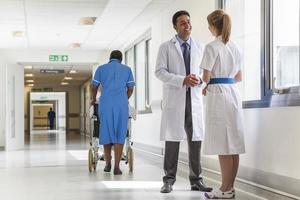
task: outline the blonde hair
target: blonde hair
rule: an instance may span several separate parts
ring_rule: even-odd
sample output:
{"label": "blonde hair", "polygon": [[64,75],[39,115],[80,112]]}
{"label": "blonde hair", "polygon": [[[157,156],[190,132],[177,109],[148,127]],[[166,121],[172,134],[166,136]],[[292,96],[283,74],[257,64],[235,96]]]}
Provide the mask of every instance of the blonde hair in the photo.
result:
{"label": "blonde hair", "polygon": [[207,16],[207,18],[209,25],[215,28],[217,32],[217,36],[222,35],[222,42],[226,44],[229,40],[231,32],[231,20],[228,14],[227,14],[222,10],[216,10]]}

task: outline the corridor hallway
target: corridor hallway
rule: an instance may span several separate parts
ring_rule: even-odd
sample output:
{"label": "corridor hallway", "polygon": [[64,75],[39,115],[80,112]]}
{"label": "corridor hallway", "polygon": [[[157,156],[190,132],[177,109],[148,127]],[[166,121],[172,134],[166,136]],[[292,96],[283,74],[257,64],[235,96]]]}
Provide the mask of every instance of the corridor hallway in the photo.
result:
{"label": "corridor hallway", "polygon": [[[115,176],[111,173],[103,173],[104,162],[100,161],[98,168],[96,173],[89,173],[87,165],[87,152],[89,139],[75,133],[66,133],[62,131],[34,131],[31,136],[27,138],[25,149],[20,151],[4,152],[0,151],[0,189],[1,187],[0,199],[7,200],[9,199],[16,200],[98,200],[102,199],[109,200],[151,200],[192,199],[196,200],[205,199],[202,192],[190,191],[188,180],[188,168],[186,164],[180,162],[176,184],[175,182],[174,191],[169,194],[161,194],[159,191],[162,184],[161,180],[163,175],[162,164],[162,158],[156,155],[146,153],[135,149],[134,169],[133,173],[128,173],[128,167],[123,161],[121,168],[123,171],[123,176]],[[274,200],[278,199],[282,200],[289,199],[257,188],[254,188],[238,182],[236,190],[237,192],[236,200],[257,200],[270,199]],[[206,184],[216,187],[220,184],[214,180],[216,177],[204,170],[203,174]]]}

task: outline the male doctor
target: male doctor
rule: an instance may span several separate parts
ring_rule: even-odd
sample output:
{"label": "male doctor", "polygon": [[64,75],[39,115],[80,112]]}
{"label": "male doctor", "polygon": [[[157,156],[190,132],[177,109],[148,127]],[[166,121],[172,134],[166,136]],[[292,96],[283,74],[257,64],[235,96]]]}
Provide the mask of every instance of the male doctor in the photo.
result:
{"label": "male doctor", "polygon": [[203,138],[202,100],[201,90],[200,85],[202,81],[200,79],[200,64],[203,50],[202,46],[195,42],[190,35],[192,28],[190,20],[190,16],[188,12],[183,10],[175,13],[172,19],[173,27],[177,33],[172,39],[162,44],[159,49],[156,65],[155,73],[157,78],[163,82],[163,95],[162,106],[161,129],[161,140],[165,142],[164,168],[165,174],[163,178],[163,184],[160,193],[171,193],[172,187],[176,180],[176,176],[180,141],[187,139],[188,143],[189,169],[189,177],[191,186],[191,190],[204,191],[210,191],[213,189],[206,186],[200,176],[201,170],[200,160],[201,142]]}

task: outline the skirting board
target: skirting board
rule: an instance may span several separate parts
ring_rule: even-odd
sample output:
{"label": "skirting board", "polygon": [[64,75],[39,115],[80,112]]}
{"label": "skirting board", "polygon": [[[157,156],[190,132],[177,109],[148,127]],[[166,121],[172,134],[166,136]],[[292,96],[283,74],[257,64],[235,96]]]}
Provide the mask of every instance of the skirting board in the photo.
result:
{"label": "skirting board", "polygon": [[[255,169],[240,165],[238,174],[237,176],[240,181],[254,185],[258,187],[262,186],[263,189],[269,190],[273,190],[281,192],[286,195],[295,197],[300,197],[300,180],[289,177],[284,176]],[[214,172],[219,175],[219,164],[218,160],[211,158],[206,157],[202,157],[201,160],[202,167],[209,170],[210,172]],[[133,143],[133,147],[144,151],[152,154],[163,155],[164,153],[164,148],[155,146],[148,145],[140,143]],[[187,153],[182,153],[182,151],[179,155],[179,160],[183,162],[188,162],[187,157],[188,159]]]}

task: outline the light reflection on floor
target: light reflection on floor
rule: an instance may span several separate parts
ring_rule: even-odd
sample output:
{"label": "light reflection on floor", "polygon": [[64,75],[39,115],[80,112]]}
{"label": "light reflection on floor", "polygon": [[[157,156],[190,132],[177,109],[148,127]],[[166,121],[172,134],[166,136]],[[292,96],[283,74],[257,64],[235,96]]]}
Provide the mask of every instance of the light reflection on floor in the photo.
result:
{"label": "light reflection on floor", "polygon": [[[103,160],[98,162],[97,171],[92,173],[88,172],[87,158],[88,158],[89,139],[77,133],[66,133],[63,131],[36,131],[26,138],[25,150],[8,152],[0,151],[0,189],[1,187],[0,199],[27,200],[98,200],[102,199],[111,200],[175,200],[179,199],[192,200],[199,200],[204,199],[202,192],[191,191],[189,184],[186,165],[179,164],[177,179],[172,193],[168,194],[161,194],[159,191],[162,184],[162,178],[163,174],[162,165],[162,158],[140,152],[135,149],[134,166],[134,172],[130,173],[127,165],[122,161],[121,166],[124,175],[118,176],[114,176],[112,172],[108,173],[103,172],[104,164]],[[259,195],[246,193],[238,189],[236,200],[251,200],[262,199],[283,200],[286,198],[277,198],[273,195],[268,194],[267,198],[259,196],[265,195],[266,192],[259,192]],[[216,188],[219,184],[216,180],[205,179],[205,183]]]}

